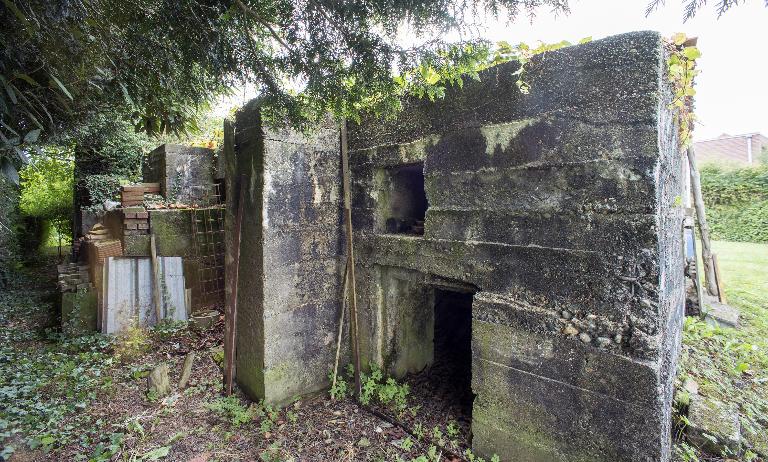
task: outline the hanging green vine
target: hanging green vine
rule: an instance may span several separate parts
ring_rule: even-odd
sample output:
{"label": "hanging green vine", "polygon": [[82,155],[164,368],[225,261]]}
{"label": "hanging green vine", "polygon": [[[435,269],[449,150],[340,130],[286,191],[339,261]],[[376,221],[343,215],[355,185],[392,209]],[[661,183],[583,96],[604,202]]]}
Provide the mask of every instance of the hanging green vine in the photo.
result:
{"label": "hanging green vine", "polygon": [[[517,77],[516,84],[522,94],[528,94],[531,86],[525,79],[527,65],[534,56],[574,45],[568,41],[563,41],[552,43],[537,42],[534,46],[523,42],[513,45],[505,41],[499,41],[494,45],[484,42],[472,44],[453,45],[425,60],[418,66],[394,77],[394,81],[398,87],[398,96],[412,96],[433,100],[444,97],[447,86],[463,87],[465,77],[480,81],[480,72],[491,67],[512,61],[517,61],[520,67],[512,74]],[[587,37],[580,40],[578,44],[590,42],[593,38]]]}
{"label": "hanging green vine", "polygon": [[694,86],[694,79],[700,72],[696,67],[696,61],[702,54],[695,45],[695,40],[688,37],[683,33],[678,33],[671,37],[667,43],[668,56],[667,65],[668,76],[672,84],[674,94],[670,108],[674,110],[676,121],[679,127],[679,141],[681,148],[685,149],[690,145],[693,127],[696,119],[693,109],[693,98],[696,93]]}

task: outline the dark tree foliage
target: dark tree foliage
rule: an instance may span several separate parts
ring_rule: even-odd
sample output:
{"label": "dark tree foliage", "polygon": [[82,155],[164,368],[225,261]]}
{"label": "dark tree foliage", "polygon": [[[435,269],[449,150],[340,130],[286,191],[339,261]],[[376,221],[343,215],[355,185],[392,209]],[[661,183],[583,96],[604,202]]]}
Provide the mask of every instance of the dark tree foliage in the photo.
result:
{"label": "dark tree foliage", "polygon": [[[473,70],[473,64],[487,59],[487,44],[481,42],[447,45],[440,37],[450,31],[469,32],[473,21],[485,14],[510,18],[545,5],[555,12],[567,11],[567,0],[362,0],[354,2],[327,0],[0,0],[0,42],[4,43],[0,59],[0,134],[6,147],[35,143],[41,135],[49,136],[72,129],[95,113],[126,114],[138,129],[151,134],[185,131],[205,102],[239,82],[254,82],[275,119],[286,117],[294,123],[306,122],[329,110],[339,116],[356,117],[367,110],[381,113],[398,109],[398,97],[411,91],[424,94],[424,84],[435,84],[435,70],[455,64],[459,72]],[[421,37],[420,46],[399,46],[398,33],[405,28]]]}

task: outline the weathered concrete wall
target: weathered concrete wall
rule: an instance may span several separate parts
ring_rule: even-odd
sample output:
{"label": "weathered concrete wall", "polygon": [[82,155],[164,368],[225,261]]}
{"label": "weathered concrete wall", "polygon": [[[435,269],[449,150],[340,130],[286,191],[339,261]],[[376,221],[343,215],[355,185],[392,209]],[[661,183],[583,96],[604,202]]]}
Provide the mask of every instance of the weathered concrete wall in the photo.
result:
{"label": "weathered concrete wall", "polygon": [[258,102],[254,101],[237,114],[234,134],[225,129],[225,153],[227,188],[229,199],[225,222],[227,231],[227,266],[232,264],[231,241],[239,190],[239,175],[245,175],[245,212],[241,228],[241,246],[238,291],[238,333],[236,373],[238,383],[249,395],[274,403],[284,402],[295,396],[327,387],[327,375],[333,363],[336,328],[340,311],[340,280],[342,243],[341,226],[339,132],[331,122],[305,136],[294,132],[265,128],[259,115]]}
{"label": "weathered concrete wall", "polygon": [[[411,101],[397,121],[372,120],[351,128],[353,198],[363,361],[372,360],[399,374],[425,360],[408,352],[408,331],[392,328],[392,320],[410,316],[410,325],[429,325],[432,307],[426,299],[420,311],[401,303],[421,292],[415,288],[463,286],[475,292],[472,322],[473,378],[473,447],[485,457],[497,452],[506,461],[668,461],[672,383],[679,348],[683,304],[682,209],[677,205],[682,183],[676,132],[668,106],[671,96],[665,80],[665,57],[661,39],[657,33],[632,33],[540,55],[527,66],[525,77],[532,87],[528,96],[518,92],[514,63],[484,71],[481,82],[468,82],[462,90],[450,90],[443,101]],[[381,211],[388,209],[382,185],[392,167],[423,162],[428,209],[423,237],[383,232]]]}
{"label": "weathered concrete wall", "polygon": [[163,144],[149,154],[143,166],[143,177],[145,182],[159,182],[161,186],[161,193],[166,199],[188,204],[198,204],[203,203],[208,195],[212,193],[212,186],[214,182],[215,162],[214,152],[210,149],[169,144]]}

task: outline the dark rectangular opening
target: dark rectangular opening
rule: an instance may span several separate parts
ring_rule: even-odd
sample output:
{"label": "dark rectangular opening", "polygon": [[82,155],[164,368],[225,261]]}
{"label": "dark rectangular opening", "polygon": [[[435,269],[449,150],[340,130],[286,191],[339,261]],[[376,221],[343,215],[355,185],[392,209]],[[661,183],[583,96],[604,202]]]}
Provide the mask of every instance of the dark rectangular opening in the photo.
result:
{"label": "dark rectangular opening", "polygon": [[441,384],[445,392],[464,415],[471,416],[472,403],[474,398],[471,389],[472,356],[471,343],[471,313],[473,294],[446,290],[436,289],[435,293],[434,344],[434,358],[433,369],[441,369],[441,372],[448,380]]}
{"label": "dark rectangular opening", "polygon": [[418,163],[389,169],[389,193],[386,220],[386,232],[391,233],[418,235],[424,235],[424,223],[428,203],[424,187],[423,163]]}
{"label": "dark rectangular opening", "polygon": [[465,440],[469,440],[474,395],[471,388],[472,366],[471,340],[472,336],[471,311],[474,293],[463,292],[434,288],[434,338],[433,342],[434,352],[433,361],[424,371],[410,376],[408,381],[417,400],[423,406],[422,415],[428,415],[436,421],[429,423],[446,425],[450,422],[457,422],[460,433]]}

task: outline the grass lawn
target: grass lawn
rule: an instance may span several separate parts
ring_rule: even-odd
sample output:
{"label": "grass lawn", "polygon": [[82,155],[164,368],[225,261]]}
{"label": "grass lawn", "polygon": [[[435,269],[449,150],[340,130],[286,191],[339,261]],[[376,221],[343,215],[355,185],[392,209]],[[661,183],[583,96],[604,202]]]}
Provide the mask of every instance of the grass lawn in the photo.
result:
{"label": "grass lawn", "polygon": [[[711,327],[693,318],[688,318],[685,325],[683,350],[678,376],[680,384],[687,377],[695,378],[700,387],[700,394],[738,405],[742,427],[742,434],[750,445],[758,439],[754,435],[764,435],[768,430],[768,244],[714,241],[713,250],[718,256],[724,286],[729,304],[741,311],[740,327],[736,329]],[[679,460],[696,460],[699,455],[696,449],[681,443],[678,447]],[[688,397],[685,392],[678,392],[678,406],[684,410]],[[754,454],[747,450],[741,460],[755,460]],[[680,457],[682,452],[686,453],[686,457]]]}
{"label": "grass lawn", "polygon": [[723,279],[726,295],[730,304],[740,309],[743,335],[747,337],[753,336],[763,341],[764,349],[768,340],[768,244],[715,241],[713,245],[713,252],[717,254]]}

